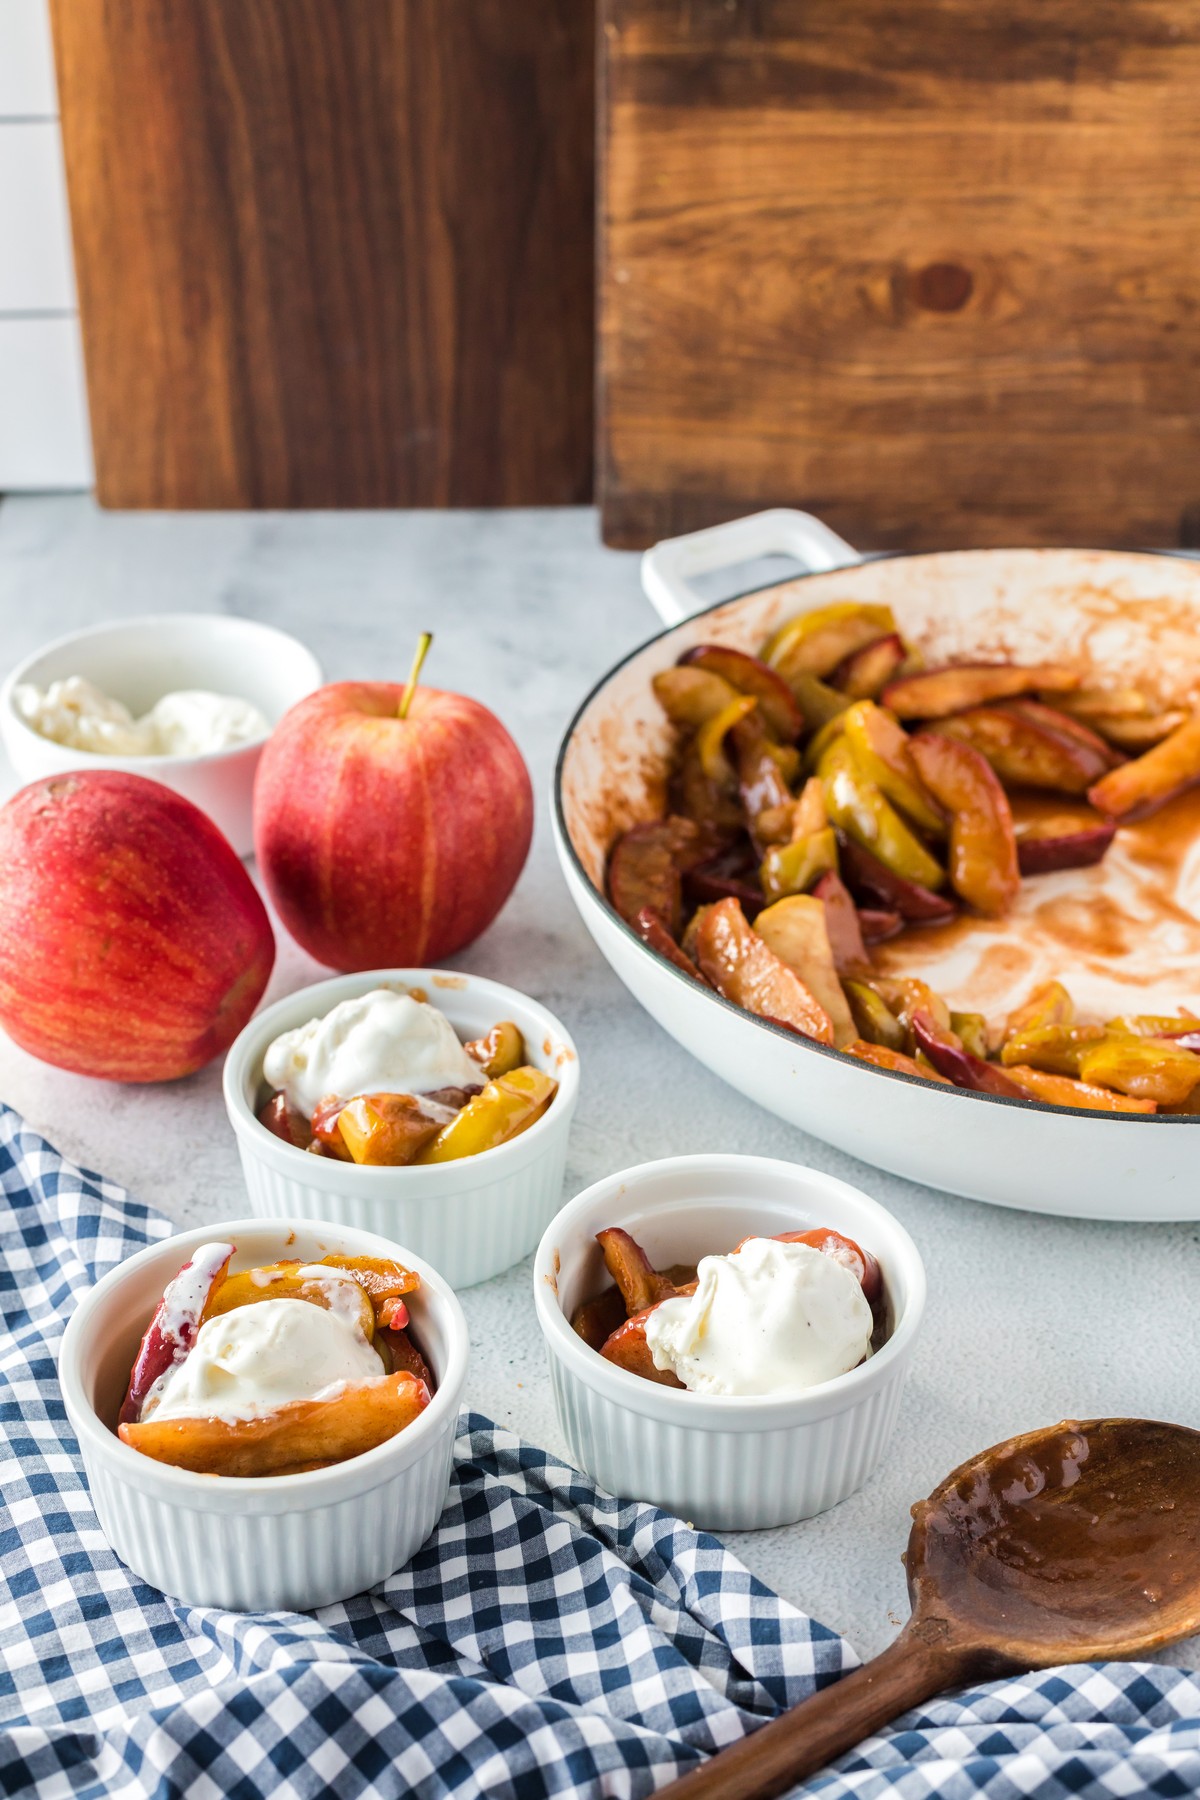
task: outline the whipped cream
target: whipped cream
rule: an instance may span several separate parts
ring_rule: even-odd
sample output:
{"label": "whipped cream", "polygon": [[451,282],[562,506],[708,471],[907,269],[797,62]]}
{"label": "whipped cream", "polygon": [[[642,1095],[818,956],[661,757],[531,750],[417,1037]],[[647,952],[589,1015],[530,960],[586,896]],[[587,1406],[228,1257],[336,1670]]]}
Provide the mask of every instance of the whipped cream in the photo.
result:
{"label": "whipped cream", "polygon": [[673,1371],[686,1388],[708,1395],[782,1395],[801,1392],[851,1370],[869,1353],[874,1320],[858,1279],[840,1263],[807,1245],[753,1237],[735,1254],[708,1256],[700,1260],[696,1293],[662,1301],[646,1317],[646,1338],[656,1368]]}
{"label": "whipped cream", "polygon": [[289,1105],[310,1118],[319,1101],[331,1096],[344,1101],[369,1093],[427,1094],[441,1088],[480,1085],[481,1067],[468,1056],[448,1020],[436,1007],[391,989],[379,988],[335,1006],[329,1013],[274,1039],[264,1056],[263,1071],[268,1085],[285,1094]]}
{"label": "whipped cream", "polygon": [[[153,1384],[140,1411],[142,1420],[202,1417],[232,1421],[259,1418],[295,1401],[332,1399],[346,1384],[384,1377],[381,1359],[362,1333],[357,1304],[327,1308],[302,1299],[281,1298],[242,1305],[203,1323],[185,1359],[171,1367]],[[330,1283],[331,1290],[348,1285],[344,1280]]]}
{"label": "whipped cream", "polygon": [[41,735],[70,749],[113,756],[197,756],[257,741],[269,735],[269,724],[259,710],[243,699],[202,690],[182,690],[165,694],[147,714],[137,719],[128,708],[83,677],[70,677],[54,682],[45,691],[32,684],[19,684],[13,691],[13,707],[24,722]]}

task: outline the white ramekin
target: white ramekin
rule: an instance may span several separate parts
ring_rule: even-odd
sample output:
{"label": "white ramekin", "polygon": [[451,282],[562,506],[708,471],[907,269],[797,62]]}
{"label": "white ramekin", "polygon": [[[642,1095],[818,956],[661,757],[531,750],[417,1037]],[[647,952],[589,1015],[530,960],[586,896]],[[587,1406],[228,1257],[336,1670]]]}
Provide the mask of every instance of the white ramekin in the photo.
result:
{"label": "white ramekin", "polygon": [[[182,1233],[132,1256],[85,1295],[67,1324],[58,1363],[67,1416],[78,1439],[100,1527],[114,1552],[144,1581],[185,1603],[246,1611],[311,1609],[365,1591],[406,1563],[431,1533],[446,1502],[458,1410],[468,1362],[467,1327],[457,1299],[444,1278],[406,1250],[374,1234],[308,1221],[266,1223],[253,1218]],[[311,1259],[333,1252],[397,1259],[420,1274],[421,1288],[408,1301],[417,1336],[439,1384],[423,1414],[393,1440],[328,1469],[267,1479],[206,1476],[157,1462],[121,1442],[113,1430],[138,1345],[164,1287],[200,1243],[226,1239],[236,1245],[235,1270],[294,1256]]]}
{"label": "white ramekin", "polygon": [[321,684],[321,668],[309,649],[287,633],[253,620],[218,614],[168,614],[127,619],[78,632],[54,641],[16,667],[0,687],[0,736],[16,773],[25,782],[81,769],[115,769],[155,779],[192,801],[212,818],[241,857],[253,851],[252,802],[254,778],[264,741],[200,756],[110,756],[70,749],[41,736],[22,720],[13,706],[13,691],[19,683],[33,683],[42,688],[73,675],[88,679],[141,716],[165,694],[178,689],[205,689],[242,698],[259,708],[272,728],[290,707]]}
{"label": "white ramekin", "polygon": [[[560,1203],[570,1127],[578,1093],[579,1075],[576,1049],[561,1023],[540,1004],[512,989],[477,976],[431,969],[393,969],[346,974],[303,989],[254,1017],[231,1046],[222,1077],[227,1110],[237,1138],[252,1211],[264,1216],[324,1218],[401,1240],[440,1269],[457,1290],[495,1276],[530,1253]],[[558,1077],[559,1088],[545,1114],[518,1138],[478,1156],[426,1167],[369,1167],[316,1156],[285,1143],[260,1124],[255,1115],[265,1051],[276,1036],[325,1014],[340,1002],[385,985],[422,989],[465,1040],[481,1035],[497,1022],[512,1019],[523,1032],[530,1062]]]}
{"label": "white ramekin", "polygon": [[[535,1303],[546,1346],[559,1419],[575,1460],[607,1489],[623,1497],[648,1500],[706,1529],[743,1530],[789,1524],[828,1510],[859,1488],[878,1465],[890,1439],[924,1307],[926,1278],[918,1251],[899,1221],[858,1189],[815,1170],[777,1159],[714,1154],[665,1159],[618,1172],[588,1188],[559,1211],[539,1244],[534,1267]],[[882,1268],[893,1323],[889,1339],[867,1362],[845,1375],[795,1397],[708,1397],[652,1383],[612,1365],[578,1338],[568,1322],[576,1304],[611,1285],[594,1234],[608,1225],[627,1228],[658,1266],[695,1262],[702,1254],[731,1251],[742,1237],[824,1226],[842,1231],[876,1256]]]}

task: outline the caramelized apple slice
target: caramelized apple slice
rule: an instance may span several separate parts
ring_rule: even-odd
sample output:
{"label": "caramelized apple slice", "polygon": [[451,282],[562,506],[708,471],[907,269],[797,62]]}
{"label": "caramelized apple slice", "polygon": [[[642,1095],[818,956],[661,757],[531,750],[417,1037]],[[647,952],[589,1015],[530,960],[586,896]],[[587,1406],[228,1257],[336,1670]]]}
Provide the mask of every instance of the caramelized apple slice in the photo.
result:
{"label": "caramelized apple slice", "polygon": [[436,1392],[436,1381],[432,1370],[408,1329],[403,1327],[381,1328],[376,1333],[376,1347],[381,1348],[391,1366],[391,1373],[407,1373],[425,1384],[431,1396]]}
{"label": "caramelized apple slice", "polygon": [[775,844],[767,849],[760,867],[759,878],[765,897],[770,901],[778,900],[790,895],[806,893],[822,876],[837,870],[838,856],[836,836],[832,827],[827,827],[785,844]]}
{"label": "caramelized apple slice", "polygon": [[1187,722],[1189,715],[1186,709],[1174,709],[1160,713],[1139,717],[1095,715],[1093,722],[1097,729],[1114,748],[1133,756],[1138,756],[1160,743]]}
{"label": "caramelized apple slice", "polygon": [[726,787],[734,780],[734,771],[726,751],[725,740],[735,726],[752,714],[758,714],[757,702],[752,696],[740,694],[725,708],[698,730],[694,742],[701,766],[708,777]]}
{"label": "caramelized apple slice", "polygon": [[284,1093],[276,1094],[258,1110],[257,1119],[274,1135],[296,1148],[305,1150],[312,1141],[312,1131],[309,1122],[302,1113],[290,1106]]}
{"label": "caramelized apple slice", "polygon": [[938,837],[944,837],[948,823],[946,817],[922,783],[910,751],[908,736],[890,713],[869,701],[863,701],[850,708],[842,717],[843,730],[856,760],[869,780],[919,828]]}
{"label": "caramelized apple slice", "polygon": [[844,980],[843,985],[860,1040],[898,1052],[903,1052],[908,1040],[905,1028],[877,994],[866,983],[850,977]]}
{"label": "caramelized apple slice", "polygon": [[695,931],[696,959],[702,972],[724,997],[757,1016],[765,1017],[826,1045],[834,1042],[834,1027],[828,1014],[802,980],[753,932],[736,900],[725,899],[699,913]]}
{"label": "caramelized apple slice", "polygon": [[643,1311],[659,1301],[674,1295],[678,1290],[668,1276],[654,1269],[641,1245],[623,1228],[612,1227],[595,1234],[602,1251],[606,1267],[622,1297],[627,1317]]}
{"label": "caramelized apple slice", "polygon": [[1007,1076],[1033,1098],[1048,1104],[1111,1112],[1152,1114],[1157,1111],[1156,1101],[1119,1094],[1106,1088],[1034,1068],[1026,1065],[1013,1065],[1006,1068]]}
{"label": "caramelized apple slice", "polygon": [[837,973],[841,979],[870,967],[870,958],[866,948],[860,915],[847,888],[834,870],[821,878],[814,890],[814,895],[824,906],[826,927]]}
{"label": "caramelized apple slice", "polygon": [[1075,1024],[1075,1007],[1071,995],[1061,982],[1054,980],[1043,984],[1033,991],[1025,1002],[1010,1014],[1005,1027],[1005,1041],[1029,1031],[1050,1028],[1069,1028]]}
{"label": "caramelized apple slice", "polygon": [[951,816],[949,851],[949,876],[956,893],[983,914],[997,917],[1011,909],[1021,882],[1011,810],[1002,786],[986,760],[972,746],[934,731],[920,733],[911,743],[912,754],[926,787]]}
{"label": "caramelized apple slice", "polygon": [[[812,895],[799,895],[781,899],[758,914],[754,931],[784,964],[795,972],[831,1020],[835,1047],[841,1047],[858,1036],[841,984],[827,926],[826,908],[822,899]],[[859,968],[867,959],[863,948]]]}
{"label": "caramelized apple slice", "polygon": [[874,783],[863,773],[847,740],[843,737],[832,743],[821,755],[817,770],[823,782],[826,811],[832,822],[903,879],[934,890],[944,884],[945,873]]}
{"label": "caramelized apple slice", "polygon": [[1036,787],[1070,795],[1081,795],[1110,767],[1107,757],[1069,735],[1055,732],[1036,719],[1002,706],[974,708],[939,721],[936,730],[969,744],[982,755],[1005,785]]}
{"label": "caramelized apple slice", "polygon": [[804,727],[804,716],[789,686],[773,668],[753,656],[727,646],[704,644],[685,652],[680,661],[681,667],[698,669],[717,676],[740,693],[753,696],[757,701],[767,727],[781,743],[794,743]]}
{"label": "caramelized apple slice", "polygon": [[869,851],[844,834],[838,833],[839,871],[856,901],[873,903],[914,923],[939,924],[948,922],[957,916],[958,908],[954,900],[896,874]]}
{"label": "caramelized apple slice", "polygon": [[674,1388],[685,1387],[672,1370],[659,1370],[654,1363],[646,1337],[646,1321],[651,1307],[633,1316],[615,1330],[603,1344],[599,1353],[607,1360],[641,1378]]}
{"label": "caramelized apple slice", "polygon": [[891,633],[873,640],[847,657],[831,675],[831,684],[855,700],[874,700],[897,674],[905,660],[905,649],[899,634]]}
{"label": "caramelized apple slice", "polygon": [[730,771],[723,780],[712,779],[705,771],[694,737],[683,746],[669,784],[669,800],[672,814],[693,821],[702,831],[712,849],[743,831],[744,821]]}
{"label": "caramelized apple slice", "polygon": [[954,1032],[940,1028],[926,1012],[918,1011],[913,1015],[912,1028],[916,1042],[934,1068],[957,1086],[979,1092],[1015,1098],[1026,1098],[1025,1092],[1002,1071],[966,1049]]}
{"label": "caramelized apple slice", "polygon": [[345,1104],[338,1117],[338,1128],[352,1159],[358,1164],[376,1166],[404,1166],[412,1164],[443,1128],[444,1123],[425,1110],[419,1097],[402,1094],[379,1093],[356,1097]]}
{"label": "caramelized apple slice", "polygon": [[859,926],[865,946],[885,942],[898,935],[905,929],[905,920],[898,912],[875,908],[857,908]]}
{"label": "caramelized apple slice", "polygon": [[501,1146],[530,1128],[546,1111],[559,1087],[556,1078],[531,1065],[514,1070],[490,1083],[420,1151],[415,1160],[422,1165],[466,1158]]}
{"label": "caramelized apple slice", "polygon": [[1163,741],[1140,757],[1108,773],[1088,791],[1088,799],[1099,812],[1123,822],[1146,816],[1200,781],[1200,715],[1199,711],[1193,714]]}
{"label": "caramelized apple slice", "polygon": [[172,1365],[184,1359],[228,1272],[228,1265],[236,1247],[224,1241],[201,1245],[165,1289],[143,1337],[131,1373],[129,1385],[119,1415],[120,1422],[136,1421],[150,1388]]}
{"label": "caramelized apple slice", "polygon": [[1043,691],[1068,692],[1082,685],[1079,673],[1062,665],[1047,664],[1022,667],[1014,664],[962,664],[950,665],[903,677],[884,689],[881,702],[903,720],[938,720],[990,702]]}
{"label": "caramelized apple slice", "polygon": [[1023,877],[1094,865],[1103,859],[1115,836],[1118,827],[1115,821],[1096,819],[1094,823],[1081,822],[1078,818],[1064,817],[1032,821],[1016,828],[1018,866]]}
{"label": "caramelized apple slice", "polygon": [[846,1054],[884,1069],[924,1079],[930,1079],[949,1085],[948,1078],[931,1066],[923,1066],[907,1055],[884,1045],[862,1040],[858,1040],[846,1047]]}
{"label": "caramelized apple slice", "polygon": [[1073,1076],[1080,1075],[1084,1055],[1104,1040],[1106,1033],[1102,1026],[1048,1023],[1024,1026],[1006,1036],[999,1057],[1005,1067],[1028,1065],[1052,1073]]}
{"label": "caramelized apple slice", "polygon": [[[1120,765],[1126,758],[1080,718],[1055,706],[1027,697],[1001,702],[1005,711],[1028,720],[1060,736],[1070,738],[1088,750],[1099,759],[1102,768],[1112,768]],[[1074,697],[1064,696],[1065,701]]]}
{"label": "caramelized apple slice", "polygon": [[707,984],[697,967],[684,953],[662,924],[657,915],[648,909],[642,909],[631,922],[632,928],[647,946],[682,972],[703,985]]}
{"label": "caramelized apple slice", "polygon": [[348,1161],[353,1160],[341,1135],[339,1123],[343,1102],[335,1096],[328,1096],[318,1102],[312,1117],[312,1141],[309,1147],[339,1160]]}
{"label": "caramelized apple slice", "polygon": [[788,685],[795,696],[809,730],[817,733],[833,719],[846,710],[852,702],[848,696],[813,676],[798,671],[788,678]]}
{"label": "caramelized apple slice", "polygon": [[119,1435],[131,1447],[156,1460],[199,1473],[237,1477],[279,1475],[298,1467],[323,1466],[357,1456],[394,1437],[417,1418],[431,1398],[424,1383],[405,1371],[345,1386],[335,1398],[286,1403],[262,1418],[233,1421],[198,1417],[120,1424]]}
{"label": "caramelized apple slice", "polygon": [[672,815],[662,820],[635,826],[616,841],[610,857],[608,877],[610,900],[621,917],[629,923],[645,908],[658,915],[673,937],[681,927],[681,863],[697,859],[711,848],[711,841],[694,821]]}
{"label": "caramelized apple slice", "polygon": [[790,835],[793,798],[767,736],[761,712],[756,706],[748,715],[736,721],[730,734],[739,787],[739,796],[752,831],[760,841],[774,833],[763,831],[763,815],[776,814],[784,836]]}
{"label": "caramelized apple slice", "polygon": [[1185,1048],[1162,1041],[1132,1038],[1107,1037],[1085,1051],[1079,1062],[1079,1078],[1086,1083],[1094,1083],[1132,1097],[1152,1100],[1163,1105],[1176,1105],[1186,1101],[1200,1081],[1200,1057]]}
{"label": "caramelized apple slice", "polygon": [[738,690],[717,674],[701,668],[682,667],[677,665],[652,677],[652,689],[671,721],[686,729],[697,729],[716,716],[737,698]]}
{"label": "caramelized apple slice", "polygon": [[[343,1302],[330,1292],[335,1282],[317,1278],[300,1276],[301,1262],[287,1261],[237,1273],[227,1278],[213,1296],[206,1317],[217,1317],[250,1304],[264,1303],[282,1299],[296,1299],[331,1310]],[[376,1329],[376,1314],[371,1299],[347,1271],[339,1284],[347,1298],[355,1300],[358,1306],[358,1325],[367,1342],[373,1342]]]}
{"label": "caramelized apple slice", "polygon": [[895,632],[895,621],[890,609],[884,606],[855,603],[835,603],[794,617],[777,630],[768,640],[762,651],[763,659],[789,683],[799,675],[825,678],[857,650],[885,635]]}
{"label": "caramelized apple slice", "polygon": [[527,1059],[524,1038],[518,1026],[513,1021],[502,1021],[495,1024],[484,1036],[464,1043],[466,1054],[479,1064],[484,1075],[490,1079],[506,1074],[525,1063]]}

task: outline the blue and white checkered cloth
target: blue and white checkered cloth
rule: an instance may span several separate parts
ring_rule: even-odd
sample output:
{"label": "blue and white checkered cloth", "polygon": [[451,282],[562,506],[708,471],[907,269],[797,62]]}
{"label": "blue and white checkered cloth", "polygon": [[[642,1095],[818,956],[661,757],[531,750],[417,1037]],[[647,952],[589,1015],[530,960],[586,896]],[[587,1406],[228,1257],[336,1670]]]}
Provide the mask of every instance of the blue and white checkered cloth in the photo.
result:
{"label": "blue and white checkered cloth", "polygon": [[[435,1535],[410,1565],[368,1595],[312,1614],[239,1615],[175,1604],[133,1577],[103,1542],[59,1394],[55,1361],[64,1321],[81,1292],[138,1247],[169,1235],[169,1224],[111,1184],[68,1163],[9,1110],[0,1107],[0,1494],[0,1793],[56,1800],[297,1797],[537,1800],[546,1795],[641,1797],[857,1662],[842,1639],[770,1593],[713,1539],[648,1506],[618,1503],[562,1463],[475,1415],[463,1416],[451,1496]],[[994,1683],[921,1707],[809,1785],[824,1796],[970,1797],[1178,1795],[1200,1791],[1200,1683],[1189,1672],[1164,1666],[1105,1664]]]}

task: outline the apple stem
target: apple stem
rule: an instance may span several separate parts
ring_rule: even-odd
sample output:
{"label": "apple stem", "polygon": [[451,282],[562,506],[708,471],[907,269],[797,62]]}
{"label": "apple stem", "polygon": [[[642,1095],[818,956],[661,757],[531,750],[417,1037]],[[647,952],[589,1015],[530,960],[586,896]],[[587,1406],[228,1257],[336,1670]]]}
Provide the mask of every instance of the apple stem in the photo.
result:
{"label": "apple stem", "polygon": [[427,631],[420,635],[407,683],[398,710],[398,717],[402,720],[406,719],[418,682],[421,670],[433,640],[433,634]]}

